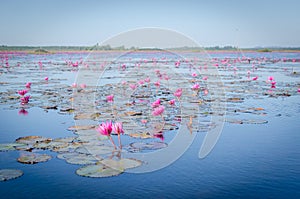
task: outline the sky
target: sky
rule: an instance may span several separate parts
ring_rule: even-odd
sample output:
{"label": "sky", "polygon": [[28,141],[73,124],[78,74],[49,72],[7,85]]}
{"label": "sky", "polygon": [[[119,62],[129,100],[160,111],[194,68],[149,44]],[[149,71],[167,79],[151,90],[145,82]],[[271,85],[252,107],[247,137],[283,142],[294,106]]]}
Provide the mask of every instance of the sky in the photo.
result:
{"label": "sky", "polygon": [[300,47],[300,0],[189,0],[150,0],[146,1],[142,0],[63,0],[1,0],[0,23],[0,45],[19,45],[40,46],[51,45],[68,46],[101,44],[108,39],[125,32],[146,27],[153,27],[175,31],[193,40],[201,46],[224,46],[228,45],[241,47],[268,47],[272,46],[293,47]]}

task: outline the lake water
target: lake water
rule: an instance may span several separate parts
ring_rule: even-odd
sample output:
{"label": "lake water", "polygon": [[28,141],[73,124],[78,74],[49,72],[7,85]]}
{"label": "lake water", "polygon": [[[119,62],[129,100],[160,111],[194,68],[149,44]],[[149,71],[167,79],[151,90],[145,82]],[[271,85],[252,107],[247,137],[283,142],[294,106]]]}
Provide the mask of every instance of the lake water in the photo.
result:
{"label": "lake water", "polygon": [[[183,53],[179,55],[162,52],[144,52],[120,56],[120,53],[101,53],[89,55],[85,53],[62,53],[46,55],[36,55],[21,53],[2,53],[0,64],[1,99],[0,106],[0,143],[13,143],[17,138],[32,135],[48,137],[53,139],[79,135],[66,129],[80,122],[74,118],[75,114],[64,110],[71,107],[74,91],[72,83],[78,81],[78,85],[85,82],[80,82],[80,71],[86,68],[93,71],[93,64],[101,69],[105,83],[116,83],[129,74],[122,74],[122,64],[126,64],[126,71],[137,63],[151,67],[156,58],[158,66],[163,62],[173,66],[177,60],[187,57],[198,61],[188,62],[201,73],[210,59],[219,64],[217,81],[222,81],[225,90],[226,112],[224,125],[216,144],[206,158],[199,158],[199,150],[210,128],[194,131],[191,144],[179,158],[168,166],[151,172],[134,173],[129,171],[117,176],[102,178],[91,178],[79,176],[75,173],[82,165],[70,164],[56,157],[58,153],[50,150],[36,150],[37,153],[45,153],[52,156],[51,160],[36,164],[21,164],[17,160],[23,150],[4,151],[0,152],[0,169],[19,169],[25,173],[19,178],[0,183],[1,198],[109,198],[250,198],[300,198],[300,103],[300,53],[225,53]],[[25,82],[33,82],[29,93],[31,98],[28,104],[20,105],[17,91],[25,88]],[[199,126],[217,114],[200,106]],[[141,139],[131,137],[125,133],[123,137],[123,155],[136,155],[127,150],[126,146]],[[165,138],[162,142],[169,144],[179,131],[168,130],[164,134]],[[107,67],[118,68],[113,74],[123,76],[116,80],[105,79],[106,75],[110,76],[111,72]],[[277,88],[271,88],[271,84],[266,82],[268,76],[274,76]],[[209,103],[209,99],[213,99],[213,95],[201,95],[200,98]],[[80,62],[81,68],[70,66],[67,61]],[[81,105],[81,99],[78,105],[73,102],[74,108],[81,107],[83,113],[87,104]],[[87,108],[87,112],[103,105],[100,97],[98,106]],[[151,141],[161,142],[160,138],[150,138]],[[106,121],[105,116],[93,122]],[[90,86],[89,79],[85,79],[87,86]],[[252,59],[250,65],[245,57]],[[95,70],[93,74],[100,75],[99,71]],[[82,92],[78,86],[75,92]],[[221,64],[226,57],[229,61]],[[258,75],[257,81],[251,79]],[[201,81],[201,85],[206,85],[205,81]],[[136,123],[136,118],[129,120]],[[85,138],[81,133],[78,138]],[[185,64],[183,59],[180,68]],[[48,81],[43,80],[47,75]],[[38,62],[43,62],[40,67]],[[106,144],[110,144],[107,139]]]}

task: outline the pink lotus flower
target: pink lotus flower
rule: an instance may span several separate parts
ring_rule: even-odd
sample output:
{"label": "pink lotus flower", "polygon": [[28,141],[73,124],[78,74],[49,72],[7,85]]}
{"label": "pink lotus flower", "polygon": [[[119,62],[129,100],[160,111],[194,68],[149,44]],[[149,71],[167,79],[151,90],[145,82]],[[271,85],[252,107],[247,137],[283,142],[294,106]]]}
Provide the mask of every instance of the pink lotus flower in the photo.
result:
{"label": "pink lotus flower", "polygon": [[175,103],[175,99],[173,99],[169,101],[169,103],[170,105],[174,105]]}
{"label": "pink lotus flower", "polygon": [[112,130],[119,135],[122,134],[124,134],[123,125],[122,127],[122,122],[117,122],[112,125]]}
{"label": "pink lotus flower", "polygon": [[79,64],[77,60],[75,63],[71,63],[72,65],[72,67],[78,67]]}
{"label": "pink lotus flower", "polygon": [[29,91],[25,90],[21,90],[17,92],[19,93],[18,94],[22,96],[23,96]]}
{"label": "pink lotus flower", "polygon": [[128,83],[126,81],[122,81],[121,83],[122,85],[126,85]]}
{"label": "pink lotus flower", "polygon": [[276,88],[276,81],[272,81],[271,84],[271,88]]}
{"label": "pink lotus flower", "polygon": [[153,117],[154,116],[162,115],[165,109],[165,107],[163,106],[159,106],[155,108],[154,109],[152,113]]}
{"label": "pink lotus flower", "polygon": [[47,81],[50,79],[47,77],[45,77],[44,80]]}
{"label": "pink lotus flower", "polygon": [[157,87],[160,87],[160,82],[158,81],[153,84]]}
{"label": "pink lotus flower", "polygon": [[83,89],[87,87],[86,84],[80,84],[80,87]]}
{"label": "pink lotus flower", "polygon": [[26,88],[30,88],[31,86],[31,82],[27,82],[25,85]]}
{"label": "pink lotus flower", "polygon": [[158,99],[150,105],[154,108],[160,106],[161,101],[159,100],[161,99]]}
{"label": "pink lotus flower", "polygon": [[177,96],[175,97],[180,98],[182,95],[182,88],[180,88],[176,90],[174,94],[174,96]]}
{"label": "pink lotus flower", "polygon": [[180,65],[180,61],[176,61],[175,63],[175,67],[179,67]]}
{"label": "pink lotus flower", "polygon": [[300,88],[299,87],[297,91],[300,92]]}
{"label": "pink lotus flower", "polygon": [[209,78],[206,76],[205,76],[201,79],[206,80]]}
{"label": "pink lotus flower", "polygon": [[141,85],[143,85],[145,83],[144,80],[139,80],[138,84],[139,83]]}
{"label": "pink lotus flower", "polygon": [[197,73],[192,73],[192,77],[197,77],[198,76]]}
{"label": "pink lotus flower", "polygon": [[199,90],[200,89],[200,85],[197,83],[192,86],[192,90]]}
{"label": "pink lotus flower", "polygon": [[141,123],[146,124],[148,121],[149,120],[143,119],[142,118]]}
{"label": "pink lotus flower", "polygon": [[144,81],[148,83],[150,83],[150,81],[151,81],[149,77],[147,77]]}
{"label": "pink lotus flower", "polygon": [[21,101],[22,106],[23,105],[28,103],[30,98],[29,94],[28,96],[25,96],[20,99]]}
{"label": "pink lotus flower", "polygon": [[204,95],[207,95],[209,93],[207,89],[204,90]]}
{"label": "pink lotus flower", "polygon": [[114,95],[109,95],[106,97],[107,101],[108,102],[113,102],[114,100]]}
{"label": "pink lotus flower", "polygon": [[110,136],[112,131],[112,122],[110,121],[108,121],[105,123],[100,124],[98,128],[95,129],[102,135],[106,136]]}
{"label": "pink lotus flower", "polygon": [[137,87],[137,85],[135,84],[129,84],[129,87],[133,90],[135,90]]}
{"label": "pink lotus flower", "polygon": [[274,79],[274,77],[273,76],[269,76],[268,79],[269,81],[273,81]]}
{"label": "pink lotus flower", "polygon": [[167,75],[164,75],[164,79],[167,81],[171,78]]}
{"label": "pink lotus flower", "polygon": [[71,86],[73,87],[71,88],[76,88],[77,86],[76,82],[75,84],[74,82]]}
{"label": "pink lotus flower", "polygon": [[258,79],[258,76],[256,76],[251,79],[254,81]]}

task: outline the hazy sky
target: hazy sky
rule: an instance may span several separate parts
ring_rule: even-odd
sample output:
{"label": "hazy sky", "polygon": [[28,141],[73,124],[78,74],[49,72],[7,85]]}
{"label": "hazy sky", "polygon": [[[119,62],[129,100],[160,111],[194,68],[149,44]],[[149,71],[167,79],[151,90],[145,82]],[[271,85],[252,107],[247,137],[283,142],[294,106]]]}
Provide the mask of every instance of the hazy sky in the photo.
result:
{"label": "hazy sky", "polygon": [[242,47],[269,46],[300,46],[300,0],[294,0],[193,0],[168,0],[151,0],[145,1],[139,0],[44,0],[1,0],[0,22],[1,26],[0,33],[0,45],[94,45],[122,32],[143,27],[154,27],[165,28],[177,31],[193,39],[202,46],[231,45]]}

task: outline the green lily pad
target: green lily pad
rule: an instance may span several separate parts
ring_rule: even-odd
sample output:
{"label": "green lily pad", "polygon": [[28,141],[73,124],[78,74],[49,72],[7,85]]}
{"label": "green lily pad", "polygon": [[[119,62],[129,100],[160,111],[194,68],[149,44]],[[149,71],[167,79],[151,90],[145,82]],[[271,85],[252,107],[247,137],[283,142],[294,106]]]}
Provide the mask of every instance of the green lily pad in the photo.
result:
{"label": "green lily pad", "polygon": [[243,123],[248,124],[265,124],[269,122],[266,120],[258,120],[260,119],[256,120],[252,120],[251,119],[247,120],[243,120]]}
{"label": "green lily pad", "polygon": [[134,142],[136,143],[131,143],[130,146],[136,149],[143,150],[155,150],[164,148],[168,146],[166,143],[162,142],[152,142],[148,143],[142,142]]}
{"label": "green lily pad", "polygon": [[42,162],[45,162],[51,159],[52,157],[49,155],[45,154],[29,153],[27,154],[23,154],[16,160],[19,162],[25,164],[34,164]]}
{"label": "green lily pad", "polygon": [[0,152],[8,151],[17,150],[16,147],[22,147],[27,146],[26,144],[18,143],[2,143],[4,144],[0,144]]}
{"label": "green lily pad", "polygon": [[124,170],[137,167],[142,165],[142,161],[134,159],[123,158],[119,160],[107,159],[105,159],[99,162],[106,166],[116,170]]}
{"label": "green lily pad", "polygon": [[27,136],[25,137],[21,137],[17,139],[16,140],[17,143],[21,143],[25,144],[32,145],[39,142],[48,142],[49,140],[49,142],[53,139],[43,137],[41,136]]}
{"label": "green lily pad", "polygon": [[117,170],[98,163],[99,164],[92,165],[88,165],[80,168],[76,170],[76,174],[80,176],[87,177],[95,178],[110,177],[119,175],[125,171],[123,170]]}
{"label": "green lily pad", "polygon": [[132,133],[128,135],[134,138],[139,138],[144,139],[153,138],[153,137],[150,133],[147,132],[143,133]]}
{"label": "green lily pad", "polygon": [[76,126],[72,126],[67,129],[71,131],[86,130],[95,129],[96,126],[94,125],[78,125]]}
{"label": "green lily pad", "polygon": [[1,169],[0,172],[0,181],[6,181],[10,180],[15,179],[23,175],[23,171],[14,169]]}
{"label": "green lily pad", "polygon": [[59,154],[56,156],[60,159],[64,159],[67,162],[71,164],[85,165],[90,164],[94,164],[99,160],[94,157],[95,156],[85,154],[73,153],[61,153],[63,154]]}

